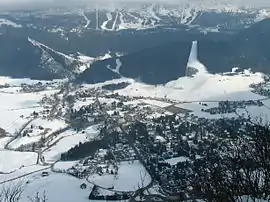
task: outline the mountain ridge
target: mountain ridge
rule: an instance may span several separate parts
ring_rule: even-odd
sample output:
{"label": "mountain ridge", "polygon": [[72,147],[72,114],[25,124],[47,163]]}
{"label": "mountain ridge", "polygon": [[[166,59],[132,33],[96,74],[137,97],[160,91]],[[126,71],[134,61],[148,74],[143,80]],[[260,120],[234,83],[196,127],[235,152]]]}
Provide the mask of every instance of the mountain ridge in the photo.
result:
{"label": "mountain ridge", "polygon": [[[180,4],[152,3],[127,3],[112,5],[114,4],[107,4],[103,5],[97,4],[91,7],[87,6],[70,9],[66,8],[56,8],[48,10],[44,9],[42,10],[23,12],[25,11],[2,12],[2,16],[8,18],[23,26],[29,26],[33,25],[39,29],[40,25],[44,26],[42,20],[47,23],[47,29],[53,28],[53,26],[58,24],[49,19],[59,19],[63,16],[70,19],[70,25],[69,25],[64,21],[60,24],[62,30],[70,32],[83,32],[89,29],[99,29],[105,31],[119,31],[129,29],[133,30],[154,28],[161,27],[167,27],[183,25],[189,28],[199,27],[203,29],[211,27],[219,30],[228,29],[234,29],[239,26],[243,27],[248,26],[270,16],[270,7],[260,8],[254,8],[232,5],[221,3],[200,3],[187,1]],[[29,17],[35,20],[30,23]],[[74,27],[69,27],[72,23]],[[34,21],[41,21],[38,23]]]}
{"label": "mountain ridge", "polygon": [[[267,46],[269,41],[267,35],[270,31],[269,18],[253,24],[255,20],[251,17],[251,26],[246,27],[245,23],[238,28],[228,25],[231,28],[226,31],[224,29],[208,32],[200,27],[174,24],[168,24],[163,27],[157,27],[149,29],[112,31],[100,30],[101,23],[106,19],[106,13],[99,13],[98,31],[95,24],[91,26],[87,20],[94,22],[97,17],[95,11],[89,12],[82,10],[72,10],[72,12],[54,14],[43,11],[28,13],[15,12],[6,19],[11,21],[0,21],[4,23],[0,27],[0,38],[4,46],[0,47],[0,74],[4,76],[21,77],[28,77],[38,79],[50,79],[72,77],[86,70],[76,79],[81,82],[99,82],[121,76],[141,80],[147,83],[156,84],[161,84],[185,75],[185,69],[187,62],[191,41],[195,40],[199,41],[198,49],[199,53],[199,59],[208,69],[212,73],[231,71],[232,67],[250,68],[255,71],[268,72],[267,66],[270,62]],[[210,24],[206,26],[210,29],[211,24],[217,24],[215,14],[203,18]],[[83,62],[76,57],[77,53],[90,57],[89,63]],[[109,52],[113,58],[102,61],[96,58]],[[120,72],[114,72],[118,58],[121,64]],[[148,10],[147,14],[159,21],[160,16],[152,13]],[[145,9],[160,10],[160,8],[150,7],[146,5]],[[39,45],[28,42],[29,38],[34,39]],[[124,57],[119,57],[113,53],[122,53]],[[236,22],[239,16],[235,18],[229,18]],[[227,14],[223,20],[226,25]],[[18,57],[18,61],[13,59]],[[125,12],[120,10],[116,12]],[[206,19],[215,19],[210,21]],[[117,26],[117,20],[116,24],[111,26]],[[163,73],[166,68],[166,74]]]}
{"label": "mountain ridge", "polygon": [[[270,26],[270,19],[266,19],[245,30],[229,40],[219,40],[215,41],[207,39],[208,40],[199,40],[198,45],[198,58],[207,68],[210,73],[215,73],[230,72],[232,68],[237,67],[244,69],[250,69],[254,71],[259,71],[265,73],[270,73],[268,66],[270,62],[269,45],[268,35],[270,30],[266,29],[267,32],[263,32],[262,35],[260,30],[264,30],[266,26]],[[169,81],[185,75],[185,69],[187,64],[189,52],[191,47],[191,41],[181,42],[168,44],[146,49],[142,51],[124,56],[120,58],[122,65],[120,72],[124,77],[133,78],[140,78],[143,82],[153,84],[163,84]],[[86,70],[80,77],[84,82],[92,82],[96,69],[106,68],[106,66],[115,64],[115,59],[112,58],[93,64],[91,69]],[[253,36],[249,38],[245,38],[246,35]],[[259,44],[255,43],[260,40]],[[167,74],[163,74],[165,70]]]}

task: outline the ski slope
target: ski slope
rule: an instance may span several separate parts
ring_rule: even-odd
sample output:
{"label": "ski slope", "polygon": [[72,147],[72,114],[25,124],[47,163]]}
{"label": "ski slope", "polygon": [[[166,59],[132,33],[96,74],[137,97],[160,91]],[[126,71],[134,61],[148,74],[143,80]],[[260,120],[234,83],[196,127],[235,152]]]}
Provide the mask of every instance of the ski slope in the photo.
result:
{"label": "ski slope", "polygon": [[[197,24],[197,19],[200,18],[203,13],[216,13],[218,14],[223,13],[231,17],[238,15],[247,16],[241,23],[246,23],[251,22],[248,16],[253,16],[253,21],[256,22],[269,17],[270,10],[269,7],[260,7],[256,4],[239,2],[225,1],[218,1],[206,0],[202,2],[200,1],[192,1],[184,0],[182,1],[175,1],[165,2],[157,1],[153,3],[141,3],[127,2],[115,3],[114,6],[101,5],[99,9],[106,13],[106,19],[102,22],[101,29],[108,31],[118,31],[128,29],[133,29],[138,30],[161,27],[165,25],[180,25],[178,24],[186,25],[191,27]],[[218,27],[219,23],[217,25],[208,30],[208,32],[214,31]],[[108,26],[109,22],[111,26]]]}

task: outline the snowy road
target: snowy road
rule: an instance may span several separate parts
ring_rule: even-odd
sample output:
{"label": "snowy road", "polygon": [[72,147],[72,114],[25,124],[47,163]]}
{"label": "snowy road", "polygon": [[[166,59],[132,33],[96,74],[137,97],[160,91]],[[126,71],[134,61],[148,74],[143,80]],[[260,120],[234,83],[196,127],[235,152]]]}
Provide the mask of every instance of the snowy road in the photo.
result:
{"label": "snowy road", "polygon": [[51,166],[47,167],[33,171],[19,176],[17,177],[11,178],[7,180],[1,181],[0,184],[3,184],[13,181],[23,178],[27,176],[29,176],[36,173],[44,171],[51,169]]}
{"label": "snowy road", "polygon": [[[55,164],[55,162],[51,163],[52,164],[47,163],[43,157],[43,152],[49,149],[53,146],[59,141],[61,140],[61,138],[53,144],[50,145],[49,142],[55,138],[60,134],[64,132],[69,129],[70,129],[70,125],[65,127],[59,129],[50,134],[45,140],[47,143],[47,148],[41,151],[40,150],[36,151],[30,152],[27,150],[25,151],[29,153],[28,157],[30,154],[36,154],[36,164],[37,166],[40,162],[43,166],[47,166],[46,167],[33,171],[32,170],[10,179],[0,182],[0,184],[2,184],[19,179],[32,174],[49,169]],[[65,83],[61,88],[59,92],[53,95],[56,101],[52,106],[49,117],[53,117],[58,114],[60,109],[59,104],[64,105],[67,97],[70,90],[69,87],[69,83]],[[17,151],[19,149],[13,148],[12,149],[11,144],[16,140],[21,137],[22,137],[22,132],[33,122],[37,119],[40,118],[40,114],[32,118],[25,123],[21,127],[17,133],[15,133],[11,139],[5,143],[3,152],[11,152],[15,153],[13,155],[19,156],[20,152],[25,152],[21,150]],[[5,174],[15,173],[21,169],[16,169],[13,171]],[[34,160],[32,159],[31,163]],[[64,95],[62,96],[59,95]]]}

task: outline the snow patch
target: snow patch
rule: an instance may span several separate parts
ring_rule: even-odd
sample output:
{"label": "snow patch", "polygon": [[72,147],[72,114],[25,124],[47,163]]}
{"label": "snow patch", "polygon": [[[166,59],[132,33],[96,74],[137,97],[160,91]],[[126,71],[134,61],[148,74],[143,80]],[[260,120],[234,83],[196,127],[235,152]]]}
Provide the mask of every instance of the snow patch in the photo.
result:
{"label": "snow patch", "polygon": [[11,142],[8,146],[8,148],[13,149],[17,149],[22,146],[25,145],[31,144],[35,143],[39,141],[41,137],[37,136],[33,137],[28,137],[27,136],[23,137],[17,138]]}
{"label": "snow patch", "polygon": [[28,152],[20,152],[3,150],[1,151],[0,152],[0,172],[11,172],[15,170],[22,168],[20,167],[28,166],[36,164],[37,159],[37,155],[36,153]]}
{"label": "snow patch", "polygon": [[4,138],[0,138],[0,150],[4,149],[5,145],[13,138],[11,137],[2,137]]}
{"label": "snow patch", "polygon": [[138,189],[138,184],[142,185],[142,182],[144,186],[146,186],[150,183],[151,179],[147,172],[144,168],[138,161],[134,161],[134,163],[128,162],[122,162],[119,166],[118,174],[115,178],[114,175],[106,174],[99,176],[98,174],[92,175],[88,178],[89,181],[94,183],[105,188],[109,188],[113,186],[114,190],[121,191],[134,191]]}
{"label": "snow patch", "polygon": [[165,98],[180,102],[203,101],[210,101],[233,100],[255,100],[265,98],[261,96],[251,92],[250,84],[255,83],[259,83],[263,81],[263,74],[259,73],[252,73],[248,75],[248,76],[242,73],[236,75],[206,74],[196,75],[193,77],[182,77],[176,80],[169,82],[164,85],[157,85],[157,86],[140,83],[133,80],[133,83],[130,79],[131,84],[124,89],[119,90],[115,91],[121,95],[133,97],[158,98]]}
{"label": "snow patch", "polygon": [[163,143],[166,142],[165,138],[161,136],[156,136],[156,140],[159,142]]}
{"label": "snow patch", "polygon": [[48,201],[53,202],[65,201],[66,202],[73,202],[77,201],[84,202],[89,202],[88,196],[92,187],[92,186],[88,184],[89,188],[83,191],[80,187],[81,183],[86,183],[85,180],[81,180],[71,176],[65,174],[49,173],[49,177],[41,177],[40,173],[27,178],[24,179],[30,181],[26,186],[22,196],[21,202],[29,202],[29,196],[35,196],[38,191],[41,195],[45,190],[47,197]]}
{"label": "snow patch", "polygon": [[6,19],[0,18],[0,27],[4,25],[9,26],[16,28],[22,28],[22,25],[16,23]]}
{"label": "snow patch", "polygon": [[116,65],[115,69],[111,68],[109,64],[108,66],[106,67],[115,73],[121,76],[119,77],[123,77],[122,76],[120,73],[120,69],[122,65],[122,61],[121,63],[120,58],[117,58],[116,61]]}
{"label": "snow patch", "polygon": [[157,106],[158,107],[162,107],[162,108],[170,106],[172,104],[164,102],[156,100],[145,99],[141,99],[143,100],[139,100],[142,101],[144,103],[151,105]]}
{"label": "snow patch", "polygon": [[77,161],[61,161],[57,162],[55,165],[54,163],[53,170],[56,172],[63,172],[63,173],[67,171],[67,169],[71,168],[73,166],[77,163],[79,162]]}
{"label": "snow patch", "polygon": [[55,146],[52,147],[48,150],[44,152],[44,157],[47,163],[53,163],[60,159],[62,153],[66,152],[67,151],[71,148],[79,144],[80,142],[83,143],[87,141],[96,137],[99,133],[99,132],[97,129],[98,125],[94,125],[89,127],[85,130],[85,133],[76,133],[75,131],[71,130],[69,130],[65,132],[62,134],[63,138],[61,139],[57,139],[60,141],[58,142],[57,142]]}
{"label": "snow patch", "polygon": [[106,30],[111,30],[107,28],[108,21],[109,23],[113,18],[112,13],[108,12],[107,11],[106,16],[107,20],[102,23],[101,28],[101,29]]}

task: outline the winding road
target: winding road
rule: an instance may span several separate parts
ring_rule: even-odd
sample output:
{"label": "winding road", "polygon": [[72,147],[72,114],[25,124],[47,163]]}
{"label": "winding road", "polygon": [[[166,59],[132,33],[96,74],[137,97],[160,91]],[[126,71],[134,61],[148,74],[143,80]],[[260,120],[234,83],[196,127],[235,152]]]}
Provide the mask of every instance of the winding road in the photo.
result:
{"label": "winding road", "polygon": [[[46,148],[42,150],[36,151],[32,151],[36,153],[37,153],[37,164],[41,163],[41,164],[45,167],[40,169],[32,171],[16,177],[5,180],[0,182],[0,184],[4,184],[8,182],[14,181],[25,177],[36,173],[51,169],[53,166],[57,161],[51,164],[47,163],[44,158],[40,158],[43,156],[43,153],[52,147],[58,142],[62,139],[63,138],[61,138],[52,144],[49,144],[50,140],[54,140],[52,139],[60,134],[71,128],[71,126],[67,126],[67,127],[59,129],[51,134],[46,138]],[[68,82],[63,85],[58,93],[54,94],[55,103],[53,104],[48,117],[52,118],[58,115],[61,108],[60,104],[63,106],[69,93],[69,82]],[[5,150],[16,151],[16,149],[14,149],[10,148],[10,145],[13,141],[22,136],[22,133],[27,127],[32,122],[41,116],[37,115],[32,118],[25,123],[25,124],[21,126],[20,130],[12,136],[12,139],[7,142],[4,147]],[[63,96],[61,100],[60,95],[64,95]]]}

